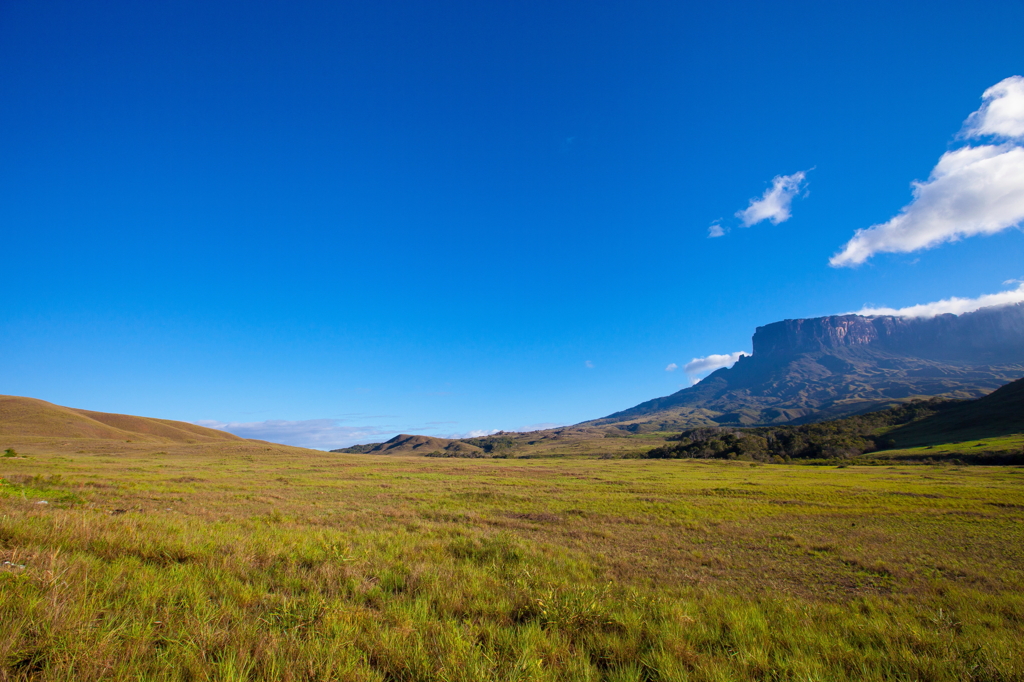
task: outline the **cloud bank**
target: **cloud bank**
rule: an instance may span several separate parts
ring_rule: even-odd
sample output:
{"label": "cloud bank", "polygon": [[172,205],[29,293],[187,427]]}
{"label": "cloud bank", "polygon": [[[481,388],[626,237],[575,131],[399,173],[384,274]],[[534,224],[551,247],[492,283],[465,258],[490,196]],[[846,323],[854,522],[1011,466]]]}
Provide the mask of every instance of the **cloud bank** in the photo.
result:
{"label": "cloud bank", "polygon": [[741,351],[728,354],[714,354],[703,357],[693,359],[682,368],[693,384],[698,383],[703,375],[724,367],[730,367],[738,361],[740,357],[747,356],[747,353]]}
{"label": "cloud bank", "polygon": [[341,426],[336,419],[313,419],[293,421],[276,420],[242,423],[235,422],[227,423],[214,420],[203,420],[192,422],[198,425],[228,432],[243,437],[314,449],[335,449],[349,446],[382,435],[392,436],[397,432],[366,426]]}
{"label": "cloud bank", "polygon": [[[766,190],[760,199],[751,199],[748,208],[737,212],[735,216],[741,220],[742,227],[749,227],[768,219],[773,225],[777,225],[791,218],[791,206],[793,198],[801,191],[807,171],[801,171],[788,176],[782,175],[774,177],[771,187]],[[709,237],[722,236],[721,227],[716,233],[714,224],[709,230]]]}
{"label": "cloud bank", "polygon": [[927,318],[949,313],[957,315],[974,311],[985,307],[1000,306],[1024,302],[1024,283],[1021,283],[1017,288],[999,293],[982,295],[976,298],[965,298],[953,297],[930,303],[916,305],[898,309],[883,307],[865,307],[853,314],[868,316],[881,315],[888,315],[915,318]]}
{"label": "cloud bank", "polygon": [[913,201],[887,222],[859,230],[829,262],[834,268],[861,264],[878,252],[903,253],[926,249],[974,235],[993,234],[1019,225],[1024,219],[1024,147],[1020,144],[1024,139],[1024,78],[1015,75],[986,90],[983,95],[984,105],[966,119],[961,137],[970,138],[989,136],[1004,140],[999,144],[970,145],[943,154],[927,180],[913,183]]}

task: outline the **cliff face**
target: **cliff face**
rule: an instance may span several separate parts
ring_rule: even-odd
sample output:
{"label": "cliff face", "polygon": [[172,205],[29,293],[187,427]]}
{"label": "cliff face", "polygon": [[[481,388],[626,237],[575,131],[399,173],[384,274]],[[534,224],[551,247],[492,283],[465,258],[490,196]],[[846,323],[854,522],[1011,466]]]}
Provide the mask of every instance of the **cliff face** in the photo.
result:
{"label": "cliff face", "polygon": [[890,316],[867,317],[855,315],[832,316],[808,319],[787,320],[757,328],[752,340],[754,357],[769,358],[780,360],[804,353],[827,352],[837,349],[868,346],[914,357],[968,363],[999,361],[1016,362],[1024,360],[1024,303],[998,308],[989,308],[958,316],[950,314],[918,319]]}
{"label": "cliff face", "polygon": [[[786,320],[757,328],[752,339],[753,356],[763,358],[768,356],[779,358],[836,348],[873,344],[890,332],[890,328],[899,325],[900,318],[871,318],[852,315]],[[877,320],[893,323],[875,325]]]}
{"label": "cliff face", "polygon": [[849,415],[915,396],[979,397],[1024,374],[1024,303],[962,314],[919,319],[888,316],[845,315],[783,321],[757,328],[753,338],[753,355],[742,358],[731,368],[718,370],[698,384],[671,395],[649,401],[589,424],[651,424],[666,429],[715,424],[749,425],[807,421]]}

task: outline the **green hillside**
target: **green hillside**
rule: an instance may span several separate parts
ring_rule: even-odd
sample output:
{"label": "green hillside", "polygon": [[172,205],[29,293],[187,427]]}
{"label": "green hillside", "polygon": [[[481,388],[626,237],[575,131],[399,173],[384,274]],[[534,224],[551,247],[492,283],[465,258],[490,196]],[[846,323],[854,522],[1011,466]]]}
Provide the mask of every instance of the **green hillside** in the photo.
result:
{"label": "green hillside", "polygon": [[955,404],[948,409],[924,419],[907,424],[888,433],[896,447],[902,448],[970,440],[986,439],[1024,433],[1024,378],[1008,384],[981,399]]}
{"label": "green hillside", "polygon": [[717,427],[690,429],[670,438],[670,442],[644,453],[646,458],[742,459],[774,462],[862,458],[954,460],[966,463],[1024,464],[1024,379],[1019,379],[978,400],[964,401],[935,399],[915,401],[875,412],[811,424],[734,429]]}

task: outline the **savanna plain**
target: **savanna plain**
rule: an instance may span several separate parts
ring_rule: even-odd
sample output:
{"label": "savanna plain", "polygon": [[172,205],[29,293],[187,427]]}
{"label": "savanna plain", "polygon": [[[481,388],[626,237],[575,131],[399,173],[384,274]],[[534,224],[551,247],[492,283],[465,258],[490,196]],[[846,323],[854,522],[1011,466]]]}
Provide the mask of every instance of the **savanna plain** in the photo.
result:
{"label": "savanna plain", "polygon": [[809,466],[730,461],[569,458],[454,459],[326,453],[248,441],[162,445],[104,440],[22,438],[0,462],[0,680],[289,680],[416,681],[539,680],[1024,680],[1024,468],[944,465]]}

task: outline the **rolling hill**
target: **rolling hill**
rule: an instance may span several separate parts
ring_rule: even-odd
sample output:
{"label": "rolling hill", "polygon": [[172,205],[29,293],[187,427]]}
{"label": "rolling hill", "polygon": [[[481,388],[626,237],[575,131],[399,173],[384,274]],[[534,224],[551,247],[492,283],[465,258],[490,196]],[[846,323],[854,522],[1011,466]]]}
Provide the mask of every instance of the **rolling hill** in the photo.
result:
{"label": "rolling hill", "polygon": [[1003,386],[985,397],[976,400],[957,404],[948,409],[924,419],[907,424],[891,431],[887,435],[896,447],[904,448],[972,440],[988,439],[1017,434],[1024,434],[1024,378]]}
{"label": "rolling hill", "polygon": [[60,406],[38,399],[13,396],[0,396],[0,437],[23,438],[98,439],[160,443],[212,443],[229,441],[246,442],[243,438],[226,432],[177,421],[91,411]]}
{"label": "rolling hill", "polygon": [[383,443],[376,443],[363,447],[359,446],[334,450],[331,452],[348,453],[394,455],[424,455],[437,452],[444,453],[449,456],[472,457],[482,455],[484,451],[479,447],[457,440],[417,435],[401,434]]}

